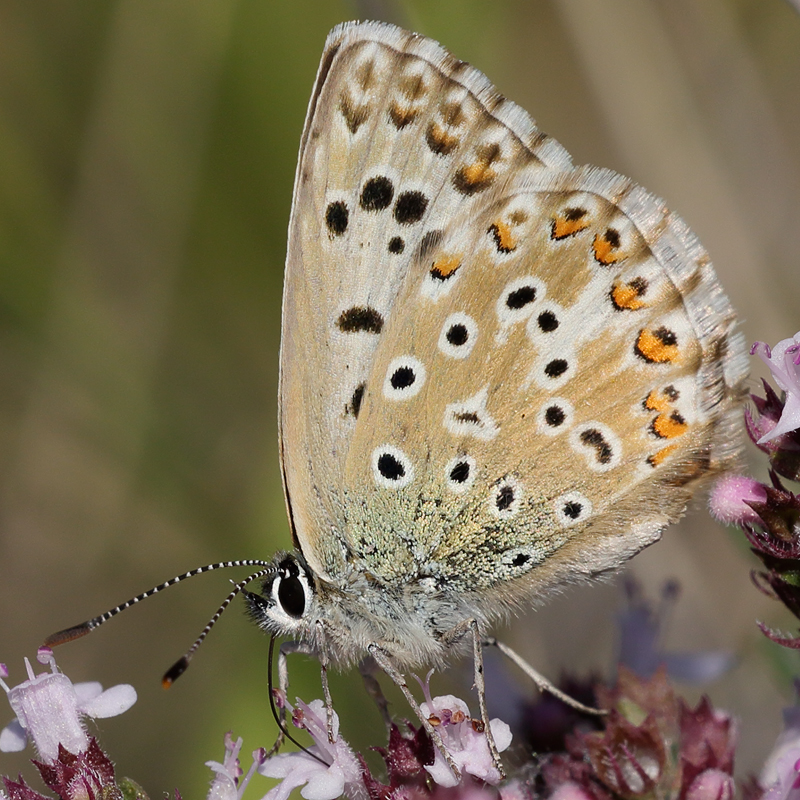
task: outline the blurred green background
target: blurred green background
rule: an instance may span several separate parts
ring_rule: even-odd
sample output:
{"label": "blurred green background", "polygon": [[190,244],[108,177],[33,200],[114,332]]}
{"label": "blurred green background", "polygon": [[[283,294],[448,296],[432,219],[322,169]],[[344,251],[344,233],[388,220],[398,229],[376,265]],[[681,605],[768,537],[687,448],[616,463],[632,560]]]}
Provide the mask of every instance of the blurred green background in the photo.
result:
{"label": "blurred green background", "polygon": [[[301,127],[326,33],[337,21],[381,17],[430,35],[482,70],[572,152],[576,163],[597,163],[630,175],[669,202],[700,235],[744,321],[746,338],[776,342],[800,329],[800,15],[784,0],[571,0],[364,2],[232,0],[0,0],[0,655],[16,680],[46,634],[89,617],[191,566],[232,558],[267,557],[289,540],[280,485],[275,424],[281,280],[293,176]],[[235,610],[222,619],[184,677],[166,695],[159,686],[160,674],[184,651],[229,588],[228,574],[218,572],[161,595],[57,654],[72,679],[134,683],[141,699],[128,714],[96,726],[119,771],[140,781],[154,797],[177,786],[186,798],[203,796],[210,774],[202,762],[221,758],[225,730],[245,737],[244,753],[274,740],[266,693],[266,640]],[[707,689],[714,701],[742,717],[739,773],[758,769],[778,730],[798,660],[762,639],[752,620],[792,627],[792,619],[753,589],[747,572],[754,564],[737,534],[718,529],[701,510],[634,561],[631,570],[654,596],[664,579],[676,576],[684,588],[665,644],[672,649],[726,648],[739,658],[735,669]],[[603,585],[569,593],[514,624],[505,636],[547,675],[613,667],[619,586]],[[382,741],[381,723],[354,674],[334,677],[333,690],[345,734],[361,746]],[[293,688],[307,700],[319,696],[317,667],[298,656],[292,663]],[[23,756],[3,756],[0,772],[32,776]],[[452,690],[458,669],[439,681]]]}

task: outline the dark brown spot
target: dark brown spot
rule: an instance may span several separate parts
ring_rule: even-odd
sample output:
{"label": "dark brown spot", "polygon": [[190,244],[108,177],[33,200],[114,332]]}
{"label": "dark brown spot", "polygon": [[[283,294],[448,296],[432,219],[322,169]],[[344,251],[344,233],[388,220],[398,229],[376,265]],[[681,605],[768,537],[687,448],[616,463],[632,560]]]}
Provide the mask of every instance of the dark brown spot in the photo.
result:
{"label": "dark brown spot", "polygon": [[355,134],[363,123],[368,119],[370,111],[369,105],[367,104],[356,106],[348,92],[343,92],[340,99],[339,108],[351,133]]}
{"label": "dark brown spot", "polygon": [[395,236],[389,242],[388,247],[388,251],[393,254],[399,254],[403,252],[405,247],[405,244],[402,238]]}
{"label": "dark brown spot", "polygon": [[355,78],[362,91],[367,92],[374,83],[375,67],[375,62],[370,60],[362,63],[355,69]]}
{"label": "dark brown spot", "polygon": [[337,326],[341,331],[346,333],[365,332],[377,334],[381,332],[384,320],[382,316],[376,309],[366,306],[355,306],[342,312],[337,321]]}
{"label": "dark brown spot", "polygon": [[455,421],[463,423],[478,424],[480,423],[480,419],[479,415],[475,412],[461,412],[452,414]]}
{"label": "dark brown spot", "polygon": [[582,504],[576,501],[569,501],[562,506],[562,513],[567,517],[574,520],[579,518],[583,510]]}
{"label": "dark brown spot", "polygon": [[354,418],[358,417],[362,403],[366,386],[363,382],[358,385],[354,391],[349,405],[347,410]]}
{"label": "dark brown spot", "polygon": [[391,204],[394,194],[394,188],[390,179],[385,176],[379,176],[370,179],[365,183],[360,196],[360,205],[362,209],[373,212],[384,210]]}
{"label": "dark brown spot", "polygon": [[340,236],[347,230],[349,217],[349,212],[346,204],[342,201],[336,201],[329,204],[326,210],[325,220],[328,229],[331,236]]}
{"label": "dark brown spot", "polygon": [[463,124],[464,118],[464,114],[462,106],[456,102],[451,102],[442,106],[441,111],[441,117],[444,123],[449,127],[459,127]]}
{"label": "dark brown spot", "polygon": [[512,566],[518,568],[524,566],[530,559],[530,555],[520,553],[520,554],[515,555],[511,562]]}

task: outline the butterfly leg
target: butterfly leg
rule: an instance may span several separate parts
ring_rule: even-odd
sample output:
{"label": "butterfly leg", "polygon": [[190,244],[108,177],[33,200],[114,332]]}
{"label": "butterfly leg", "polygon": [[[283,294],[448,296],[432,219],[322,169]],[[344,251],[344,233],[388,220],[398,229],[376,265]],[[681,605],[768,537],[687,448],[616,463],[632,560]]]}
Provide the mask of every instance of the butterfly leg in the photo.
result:
{"label": "butterfly leg", "polygon": [[278,690],[282,700],[279,710],[279,733],[275,742],[268,752],[268,756],[277,753],[285,741],[286,711],[285,703],[288,696],[289,679],[288,674],[288,661],[287,656],[294,653],[309,654],[313,653],[309,646],[299,642],[291,641],[281,642],[278,653]]}
{"label": "butterfly leg", "polygon": [[388,710],[388,702],[375,675],[378,667],[373,657],[366,657],[360,661],[358,667],[364,683],[367,692],[376,704],[387,729],[391,729],[392,724],[392,720]]}
{"label": "butterfly leg", "polygon": [[439,733],[432,725],[428,718],[423,714],[422,710],[408,686],[404,676],[397,669],[388,654],[379,645],[372,643],[367,649],[377,665],[384,671],[403,693],[408,703],[415,713],[437,748],[445,759],[454,776],[459,780],[461,775],[460,770],[452,758]]}
{"label": "butterfly leg", "polygon": [[505,773],[497,746],[492,733],[490,723],[486,701],[483,656],[483,646],[486,641],[481,634],[476,619],[468,619],[455,626],[442,637],[443,644],[447,646],[455,645],[466,635],[471,635],[473,647],[474,687],[477,693],[482,724],[491,756],[494,764],[501,776],[505,778]]}
{"label": "butterfly leg", "polygon": [[607,714],[607,711],[586,706],[579,702],[560,690],[545,677],[536,671],[530,664],[511,648],[493,637],[485,637],[482,642],[483,646],[495,646],[499,651],[522,670],[534,683],[542,691],[546,691],[569,706],[584,713],[601,716]]}
{"label": "butterfly leg", "polygon": [[333,706],[328,679],[328,665],[329,661],[328,656],[324,624],[321,620],[317,622],[317,626],[319,633],[318,638],[320,645],[318,654],[321,666],[321,681],[326,709],[327,723],[327,733],[329,744],[335,741],[333,730]]}

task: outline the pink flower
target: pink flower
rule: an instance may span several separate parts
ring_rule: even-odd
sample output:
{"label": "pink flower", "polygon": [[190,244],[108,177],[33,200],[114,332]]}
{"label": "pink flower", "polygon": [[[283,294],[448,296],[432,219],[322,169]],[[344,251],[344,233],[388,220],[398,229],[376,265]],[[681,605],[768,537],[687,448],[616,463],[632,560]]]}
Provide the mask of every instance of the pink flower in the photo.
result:
{"label": "pink flower", "polygon": [[[8,700],[17,717],[0,732],[0,751],[9,752],[23,750],[30,738],[43,761],[51,764],[59,759],[59,745],[74,755],[87,751],[90,741],[80,717],[105,718],[121,714],[133,705],[137,698],[134,688],[129,685],[118,685],[105,691],[98,682],[73,684],[68,677],[59,671],[50,648],[42,647],[38,653],[38,662],[50,665],[50,671],[36,676],[27,658],[25,662],[29,679],[10,689],[0,677],[0,683],[7,693]],[[9,674],[3,665],[2,678]]]}
{"label": "pink flower", "polygon": [[768,365],[774,380],[785,393],[784,407],[778,423],[759,439],[757,443],[762,444],[800,427],[800,331],[793,338],[781,340],[773,349],[763,342],[756,342],[751,349],[751,354],[756,354]]}
{"label": "pink flower", "polygon": [[696,777],[689,787],[685,795],[686,800],[732,800],[735,792],[735,784],[732,776],[726,772],[718,769],[707,769]]}

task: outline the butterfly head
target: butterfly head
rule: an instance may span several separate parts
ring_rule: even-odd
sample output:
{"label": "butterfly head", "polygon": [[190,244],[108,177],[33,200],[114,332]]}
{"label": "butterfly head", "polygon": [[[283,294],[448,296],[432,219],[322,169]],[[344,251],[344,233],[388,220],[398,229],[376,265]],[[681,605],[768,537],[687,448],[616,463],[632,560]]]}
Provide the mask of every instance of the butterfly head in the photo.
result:
{"label": "butterfly head", "polygon": [[274,568],[263,581],[260,593],[245,591],[244,594],[249,615],[258,626],[271,634],[296,637],[307,631],[314,617],[314,610],[316,603],[316,593],[313,576],[309,567],[298,553],[279,552],[273,560]]}

